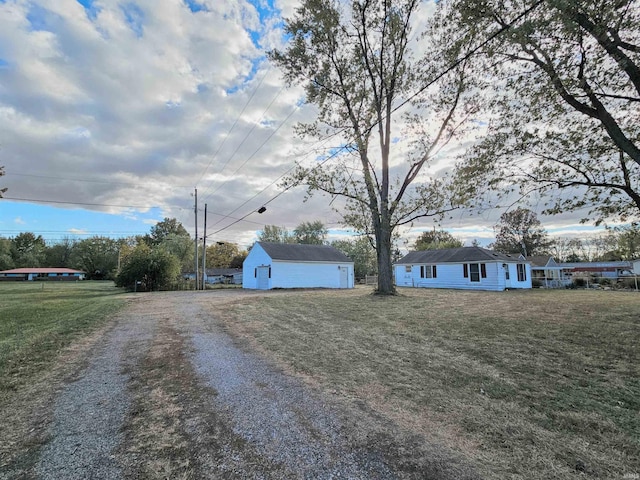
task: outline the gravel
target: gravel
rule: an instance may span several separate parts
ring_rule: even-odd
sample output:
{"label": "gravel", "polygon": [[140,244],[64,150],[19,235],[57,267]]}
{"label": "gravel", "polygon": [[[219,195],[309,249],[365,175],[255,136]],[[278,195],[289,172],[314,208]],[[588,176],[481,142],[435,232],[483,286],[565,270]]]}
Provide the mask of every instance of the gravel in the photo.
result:
{"label": "gravel", "polygon": [[118,318],[115,328],[104,338],[104,343],[98,347],[88,367],[79,374],[79,378],[65,386],[55,403],[53,421],[50,427],[51,441],[42,449],[36,469],[37,478],[55,480],[66,479],[70,480],[91,478],[114,479],[122,477],[115,451],[121,440],[121,432],[129,405],[127,387],[128,375],[123,372],[125,350],[137,350],[152,338],[153,326],[148,317],[135,314],[136,322],[130,322],[130,316]]}
{"label": "gravel", "polygon": [[[193,369],[206,401],[183,406],[181,421],[186,427],[205,418],[218,418],[225,426],[215,431],[224,432],[216,452],[212,444],[194,428],[186,428],[187,441],[198,453],[192,473],[182,478],[213,478],[215,472],[233,472],[233,478],[305,478],[312,479],[474,478],[465,467],[458,469],[456,461],[433,460],[424,445],[424,439],[401,433],[390,421],[379,417],[362,405],[345,406],[343,402],[312,389],[297,379],[283,373],[262,358],[237,346],[211,316],[212,304],[224,308],[224,302],[243,300],[244,292],[183,292],[138,295],[126,310],[114,318],[114,325],[91,357],[86,368],[62,389],[56,400],[49,430],[50,440],[41,450],[34,474],[40,479],[116,479],[131,476],[131,461],[153,463],[154,459],[128,456],[122,453],[123,433],[132,428],[131,416],[134,409],[131,388],[132,377],[128,372],[144,373],[141,363],[160,334],[159,324],[169,321],[186,341],[187,367]],[[273,469],[261,470],[249,464],[254,460],[260,465],[274,465]],[[422,452],[426,452],[424,462],[418,460]],[[164,478],[160,471],[154,478]],[[145,456],[144,449],[136,454]]]}
{"label": "gravel", "polygon": [[197,371],[218,394],[216,401],[220,408],[231,417],[234,432],[252,443],[259,452],[275,462],[282,464],[298,478],[316,478],[321,479],[340,478],[361,479],[384,478],[396,478],[378,455],[363,451],[352,450],[348,444],[349,439],[343,434],[345,427],[327,404],[297,381],[274,370],[254,355],[239,350],[227,336],[219,332],[215,334],[194,334],[192,338],[196,351],[192,357]]}

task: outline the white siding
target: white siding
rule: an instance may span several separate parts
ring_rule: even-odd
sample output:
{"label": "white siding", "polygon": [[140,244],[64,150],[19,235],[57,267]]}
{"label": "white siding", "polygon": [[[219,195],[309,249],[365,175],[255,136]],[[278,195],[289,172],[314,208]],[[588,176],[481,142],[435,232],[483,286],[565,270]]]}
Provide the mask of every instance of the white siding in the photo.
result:
{"label": "white siding", "polygon": [[252,289],[257,289],[257,282],[255,274],[255,269],[259,266],[270,266],[272,262],[270,257],[260,245],[256,243],[251,250],[243,263],[243,267],[242,284],[243,288]]}
{"label": "white siding", "polygon": [[353,288],[354,277],[353,272],[353,264],[343,263],[303,262],[296,262],[274,261],[272,267],[271,288],[340,288],[340,267],[347,267],[349,272],[348,288]]}
{"label": "white siding", "polygon": [[268,283],[268,289],[279,288],[340,288],[340,279],[341,272],[340,267],[346,267],[348,271],[348,288],[354,288],[354,263],[300,262],[272,260],[261,246],[256,243],[243,263],[243,269],[242,284],[245,289],[257,289],[256,268],[264,266],[271,267],[271,277]]}
{"label": "white siding", "polygon": [[[411,273],[406,271],[407,265],[395,265],[395,271],[396,285],[410,287],[442,288],[461,289],[487,290],[502,291],[506,288],[505,271],[502,262],[468,262],[472,263],[484,263],[486,267],[486,278],[481,277],[479,282],[472,282],[470,277],[464,278],[464,268],[462,263],[436,264],[436,278],[421,278],[421,264],[411,265]],[[509,288],[531,288],[531,272],[529,264],[525,264],[527,273],[525,282],[518,282],[516,262],[507,264],[509,272],[511,285]]]}

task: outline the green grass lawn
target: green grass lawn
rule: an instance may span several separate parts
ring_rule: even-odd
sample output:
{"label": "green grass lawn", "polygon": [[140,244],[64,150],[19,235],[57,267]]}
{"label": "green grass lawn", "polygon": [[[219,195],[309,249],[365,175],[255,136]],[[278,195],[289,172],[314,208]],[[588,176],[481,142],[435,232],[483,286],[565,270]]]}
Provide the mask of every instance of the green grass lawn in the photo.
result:
{"label": "green grass lawn", "polygon": [[280,292],[229,307],[224,319],[229,330],[278,360],[284,368],[344,397],[362,399],[372,408],[430,440],[448,446],[474,464],[484,477],[499,479],[633,478],[640,473],[640,295],[634,292],[545,290],[498,292],[472,292],[445,290],[403,289],[400,296],[389,298],[374,297],[362,289],[350,291],[316,291]]}
{"label": "green grass lawn", "polygon": [[114,288],[113,282],[4,282],[0,283],[0,395],[27,383],[37,373],[50,367],[52,362],[64,347],[68,346],[74,339],[100,325],[108,315],[124,304],[122,290]]}

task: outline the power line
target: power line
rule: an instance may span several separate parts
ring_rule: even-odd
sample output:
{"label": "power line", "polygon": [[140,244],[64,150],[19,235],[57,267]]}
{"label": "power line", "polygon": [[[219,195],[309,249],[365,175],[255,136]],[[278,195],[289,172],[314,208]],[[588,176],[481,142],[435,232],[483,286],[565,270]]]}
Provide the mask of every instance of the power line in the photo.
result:
{"label": "power line", "polygon": [[[277,133],[280,128],[286,124],[286,123],[297,110],[297,105],[288,115],[283,122],[280,123],[278,127],[271,132],[271,133],[253,153],[232,173],[231,176],[235,175],[241,169],[256,155],[273,136]],[[230,181],[226,180],[210,193],[205,198],[205,200],[209,198],[218,191],[225,185]]]}
{"label": "power line", "polygon": [[[71,181],[78,182],[93,183],[113,185],[118,185],[136,187],[143,187],[149,184],[140,184],[124,182],[115,182],[103,180],[84,179],[67,177],[54,176],[30,174],[9,172],[5,172],[5,176],[14,176],[38,178],[56,180]],[[167,183],[163,184],[170,188],[191,188],[191,186],[181,185],[172,185]]]}
{"label": "power line", "polygon": [[45,200],[39,199],[23,198],[3,196],[2,198],[6,200],[23,201],[39,203],[69,204],[71,205],[94,206],[112,207],[123,208],[145,209],[162,208],[157,205],[152,206],[130,205],[121,205],[105,204],[95,203],[75,202],[65,201]]}
{"label": "power line", "polygon": [[233,130],[244,112],[267,76],[267,75],[271,70],[271,65],[270,68],[266,69],[264,74],[261,79],[259,83],[253,91],[232,125],[212,157],[210,161],[200,177],[197,183],[201,181],[222,148],[230,134]]}

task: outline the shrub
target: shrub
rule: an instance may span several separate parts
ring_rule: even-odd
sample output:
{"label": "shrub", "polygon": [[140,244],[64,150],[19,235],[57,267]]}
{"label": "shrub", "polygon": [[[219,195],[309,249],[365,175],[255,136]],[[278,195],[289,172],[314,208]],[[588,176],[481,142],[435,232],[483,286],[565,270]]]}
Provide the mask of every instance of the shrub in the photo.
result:
{"label": "shrub", "polygon": [[586,286],[586,282],[584,278],[574,278],[572,282],[572,288],[583,288]]}

